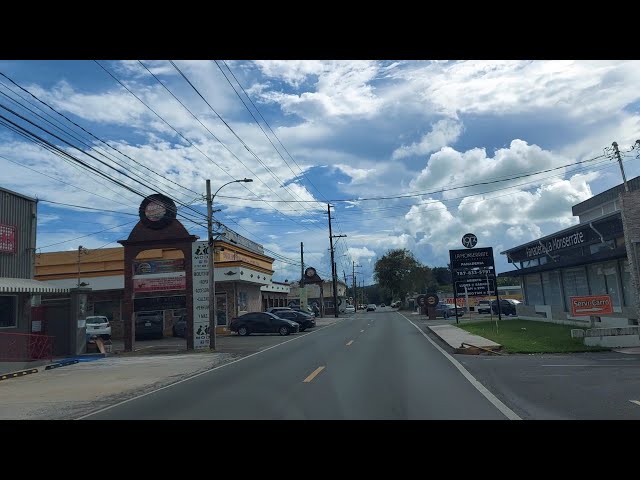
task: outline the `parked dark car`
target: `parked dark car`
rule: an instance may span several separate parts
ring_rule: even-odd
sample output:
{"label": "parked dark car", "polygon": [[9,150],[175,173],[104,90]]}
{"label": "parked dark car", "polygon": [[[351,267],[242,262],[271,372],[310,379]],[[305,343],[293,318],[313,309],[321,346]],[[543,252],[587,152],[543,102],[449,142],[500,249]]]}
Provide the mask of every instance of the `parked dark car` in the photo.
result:
{"label": "parked dark car", "polygon": [[293,321],[299,324],[299,330],[303,332],[308,328],[312,328],[316,326],[315,315],[310,314],[299,311],[289,311],[281,310],[274,313],[278,317]]}
{"label": "parked dark car", "polygon": [[[500,309],[502,315],[517,315],[516,309],[516,305],[521,302],[515,300],[509,299],[500,299]],[[491,306],[494,314],[498,314],[498,304],[497,300],[493,300]]]}
{"label": "parked dark car", "polygon": [[154,338],[163,338],[164,334],[163,329],[163,312],[160,311],[156,312],[136,312],[135,329],[135,333],[136,339],[141,338],[153,337]]}
{"label": "parked dark car", "polygon": [[173,336],[176,337],[180,337],[185,338],[186,334],[186,326],[187,322],[186,315],[181,315],[178,319],[174,324],[173,329]]}
{"label": "parked dark car", "polygon": [[306,313],[311,315],[315,315],[313,310],[312,308],[308,306],[304,308],[303,308],[298,305],[296,306],[292,306],[290,307],[292,310],[301,312]]}
{"label": "parked dark car", "polygon": [[299,324],[293,321],[281,318],[273,314],[265,312],[250,312],[238,317],[233,318],[230,323],[229,328],[232,332],[236,332],[241,336],[245,336],[254,333],[278,333],[283,336],[292,333],[298,333],[299,329]]}

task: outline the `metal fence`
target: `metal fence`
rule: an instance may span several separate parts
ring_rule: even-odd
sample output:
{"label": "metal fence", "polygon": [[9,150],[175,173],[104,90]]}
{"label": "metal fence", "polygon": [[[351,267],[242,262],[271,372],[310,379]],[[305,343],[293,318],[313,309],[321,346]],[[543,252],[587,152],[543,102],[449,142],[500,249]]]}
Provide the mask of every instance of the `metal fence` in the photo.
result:
{"label": "metal fence", "polygon": [[53,355],[53,342],[55,337],[46,335],[15,333],[0,333],[0,361],[5,361],[10,362],[14,361],[51,360]]}

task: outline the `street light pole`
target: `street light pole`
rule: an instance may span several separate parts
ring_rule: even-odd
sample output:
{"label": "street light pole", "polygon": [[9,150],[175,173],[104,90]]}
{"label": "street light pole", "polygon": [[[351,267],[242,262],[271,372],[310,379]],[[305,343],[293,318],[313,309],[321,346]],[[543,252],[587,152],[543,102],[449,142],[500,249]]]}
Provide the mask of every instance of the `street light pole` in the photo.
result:
{"label": "street light pole", "polygon": [[244,178],[245,179],[231,181],[224,184],[211,196],[211,187],[209,178],[206,181],[207,210],[207,222],[209,253],[209,318],[210,349],[215,351],[217,337],[216,333],[217,323],[217,318],[215,292],[215,261],[214,257],[215,251],[213,233],[213,202],[215,197],[224,186],[234,183],[243,183],[252,182],[252,179]]}

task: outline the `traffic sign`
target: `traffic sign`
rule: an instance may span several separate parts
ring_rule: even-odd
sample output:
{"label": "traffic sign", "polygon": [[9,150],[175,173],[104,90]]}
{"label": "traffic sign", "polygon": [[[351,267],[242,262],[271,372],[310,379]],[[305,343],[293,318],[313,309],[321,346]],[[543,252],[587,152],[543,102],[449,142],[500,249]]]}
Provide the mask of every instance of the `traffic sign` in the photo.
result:
{"label": "traffic sign", "polygon": [[570,296],[571,310],[571,316],[599,316],[603,314],[609,314],[613,313],[613,307],[610,295],[594,295],[590,296]]}
{"label": "traffic sign", "polygon": [[472,248],[476,246],[477,242],[477,238],[475,234],[471,233],[466,233],[462,238],[462,244],[467,248]]}

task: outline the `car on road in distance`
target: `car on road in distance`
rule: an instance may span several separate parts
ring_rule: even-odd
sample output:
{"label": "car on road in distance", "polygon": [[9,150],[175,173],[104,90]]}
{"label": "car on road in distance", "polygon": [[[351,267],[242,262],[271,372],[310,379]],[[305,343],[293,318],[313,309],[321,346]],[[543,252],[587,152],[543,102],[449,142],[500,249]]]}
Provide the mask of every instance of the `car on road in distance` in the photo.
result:
{"label": "car on road in distance", "polygon": [[303,312],[295,311],[291,311],[281,310],[273,313],[280,318],[286,319],[298,323],[300,332],[304,332],[306,329],[316,327],[315,315]]}
{"label": "car on road in distance", "polygon": [[347,305],[345,309],[345,313],[355,313],[355,306],[353,305]]}
{"label": "car on road in distance", "polygon": [[366,310],[367,312],[372,311],[376,311],[377,308],[375,304],[368,304]]}
{"label": "car on road in distance", "polygon": [[386,306],[383,302],[380,306],[382,308],[384,308]]}
{"label": "car on road in distance", "polygon": [[290,320],[281,318],[274,314],[266,312],[249,312],[241,316],[233,318],[229,325],[229,329],[241,336],[246,336],[252,333],[278,333],[283,336],[293,333],[298,333],[299,329],[299,323]]}
{"label": "car on road in distance", "polygon": [[89,337],[98,336],[108,340],[111,336],[111,327],[108,318],[105,316],[89,316],[85,318],[86,328],[86,333]]}

